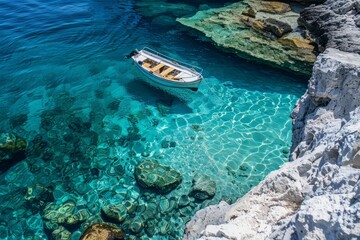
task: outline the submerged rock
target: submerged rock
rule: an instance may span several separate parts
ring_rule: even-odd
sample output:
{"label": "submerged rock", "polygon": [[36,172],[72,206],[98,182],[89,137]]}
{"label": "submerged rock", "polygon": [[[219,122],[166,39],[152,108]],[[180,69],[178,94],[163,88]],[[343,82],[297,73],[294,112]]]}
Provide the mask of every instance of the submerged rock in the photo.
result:
{"label": "submerged rock", "polygon": [[191,189],[189,195],[199,200],[203,200],[212,198],[215,194],[216,192],[216,184],[209,176],[205,175],[196,174],[193,180],[193,184]]}
{"label": "submerged rock", "polygon": [[20,114],[15,116],[14,116],[10,118],[10,123],[12,127],[13,128],[17,128],[15,127],[21,126],[25,124],[27,122],[28,118],[27,114]]}
{"label": "submerged rock", "polygon": [[115,100],[111,102],[110,102],[107,107],[109,109],[113,111],[117,111],[119,108],[121,102],[119,100]]}
{"label": "submerged rock", "polygon": [[74,214],[74,211],[76,206],[75,202],[68,200],[70,201],[68,201],[61,205],[57,205],[56,203],[52,202],[46,205],[46,206],[43,213],[43,218],[51,223],[62,224],[64,224],[67,218],[68,218]]}
{"label": "submerged rock", "polygon": [[161,143],[162,148],[172,148],[176,147],[176,142],[173,141],[163,140]]}
{"label": "submerged rock", "polygon": [[145,233],[150,237],[154,236],[157,232],[156,227],[158,226],[158,222],[153,218],[147,220],[145,229]]}
{"label": "submerged rock", "polygon": [[112,225],[105,223],[96,223],[87,228],[86,230],[81,237],[80,240],[120,240],[125,239],[125,233],[119,228],[113,225]]}
{"label": "submerged rock", "polygon": [[71,235],[70,231],[69,231],[65,228],[63,226],[59,226],[58,228],[53,231],[52,230],[52,235],[53,239],[60,240],[69,240],[71,239]]}
{"label": "submerged rock", "polygon": [[130,211],[136,208],[136,205],[131,202],[127,201],[123,204],[110,204],[105,206],[101,209],[104,216],[105,217],[109,220],[118,223],[122,223],[126,218],[129,210]]}
{"label": "submerged rock", "polygon": [[129,226],[130,231],[135,234],[137,234],[141,232],[144,226],[144,222],[142,218],[138,216],[135,217],[135,218],[131,220],[131,222]]}
{"label": "submerged rock", "polygon": [[182,208],[188,206],[191,202],[191,200],[189,196],[187,195],[181,195],[178,200],[177,204],[179,208]]}
{"label": "submerged rock", "polygon": [[26,201],[29,208],[39,210],[43,208],[47,202],[52,202],[54,199],[51,189],[47,188],[37,184],[37,185],[30,187],[28,187],[27,192],[27,193],[24,197]]}
{"label": "submerged rock", "polygon": [[140,186],[146,188],[154,190],[163,193],[167,193],[171,191],[177,187],[181,182],[182,178],[179,172],[168,166],[161,165],[158,161],[154,160],[145,160],[137,165],[135,168],[134,175],[137,182]]}
{"label": "submerged rock", "polygon": [[26,141],[22,138],[10,133],[1,133],[0,136],[0,171],[4,171],[5,170],[15,163],[19,161],[24,159],[26,156]]}
{"label": "submerged rock", "polygon": [[68,126],[71,130],[79,133],[83,133],[89,130],[91,126],[91,123],[89,122],[85,122],[79,117],[74,117],[76,118],[72,119],[68,125]]}

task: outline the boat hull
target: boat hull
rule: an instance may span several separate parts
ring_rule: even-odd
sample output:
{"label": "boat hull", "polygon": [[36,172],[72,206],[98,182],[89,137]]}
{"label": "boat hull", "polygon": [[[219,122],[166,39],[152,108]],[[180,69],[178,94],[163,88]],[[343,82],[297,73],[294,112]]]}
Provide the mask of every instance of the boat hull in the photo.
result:
{"label": "boat hull", "polygon": [[140,70],[143,75],[152,81],[158,84],[170,87],[181,88],[187,88],[193,90],[197,90],[202,80],[202,78],[199,78],[198,80],[190,82],[170,81],[157,76],[154,74],[147,71],[135,61],[134,62],[134,63],[139,70]]}

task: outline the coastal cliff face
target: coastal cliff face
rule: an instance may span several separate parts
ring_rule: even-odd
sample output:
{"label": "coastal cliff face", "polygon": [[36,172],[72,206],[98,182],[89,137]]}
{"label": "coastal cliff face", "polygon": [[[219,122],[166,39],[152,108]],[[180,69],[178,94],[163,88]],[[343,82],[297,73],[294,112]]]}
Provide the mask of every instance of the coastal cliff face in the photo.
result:
{"label": "coastal cliff face", "polygon": [[306,8],[302,11],[299,19],[298,20],[299,25],[305,27],[314,34],[321,48],[335,48],[347,52],[352,52],[360,54],[360,12],[360,0],[336,0],[328,1],[323,4]]}
{"label": "coastal cliff face", "polygon": [[231,206],[223,202],[217,206],[212,206],[199,211],[187,225],[183,239],[358,239],[360,235],[360,104],[360,63],[359,46],[360,42],[358,21],[359,17],[359,1],[340,1],[330,0],[319,6],[310,6],[303,11],[299,20],[317,36],[320,45],[326,49],[315,62],[307,91],[298,102],[291,116],[293,120],[293,137],[291,161],[269,175],[255,188]]}

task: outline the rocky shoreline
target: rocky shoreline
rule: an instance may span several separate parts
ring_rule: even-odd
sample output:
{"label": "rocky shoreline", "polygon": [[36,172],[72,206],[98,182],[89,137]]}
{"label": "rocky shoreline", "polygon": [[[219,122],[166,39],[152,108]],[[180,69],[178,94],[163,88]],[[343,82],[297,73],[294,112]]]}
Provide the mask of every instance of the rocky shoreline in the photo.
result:
{"label": "rocky shoreline", "polygon": [[360,33],[359,22],[360,2],[356,0],[329,0],[322,4],[309,6],[302,11],[298,24],[307,28],[315,36],[319,49],[325,49],[315,62],[307,91],[298,102],[291,116],[293,120],[293,135],[291,161],[269,175],[255,188],[231,206],[222,201],[219,205],[200,210],[187,225],[183,239],[357,239],[360,235],[360,190],[359,186],[360,172],[360,123],[360,99],[357,94],[360,89]]}
{"label": "rocky shoreline", "polygon": [[188,18],[178,18],[177,21],[186,26],[195,29],[204,34],[211,41],[221,48],[232,51],[244,58],[260,61],[266,63],[303,74],[310,75],[312,66],[316,58],[315,40],[304,27],[299,25],[298,21],[300,13],[305,7],[297,3],[289,3],[270,1],[261,1],[248,0],[232,4],[223,8],[206,10],[200,11],[193,16]]}

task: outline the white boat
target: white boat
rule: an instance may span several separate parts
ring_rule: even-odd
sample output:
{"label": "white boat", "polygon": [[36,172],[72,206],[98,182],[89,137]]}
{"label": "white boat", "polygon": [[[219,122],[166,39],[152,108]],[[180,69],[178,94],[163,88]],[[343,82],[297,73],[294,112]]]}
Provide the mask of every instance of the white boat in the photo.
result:
{"label": "white boat", "polygon": [[192,90],[197,90],[203,78],[201,72],[202,74],[202,69],[198,67],[183,63],[180,62],[157,52],[149,48],[146,47],[141,50],[134,50],[131,54],[126,57],[131,58],[135,64],[146,77],[155,82],[159,84],[171,87],[180,88],[188,88]]}

